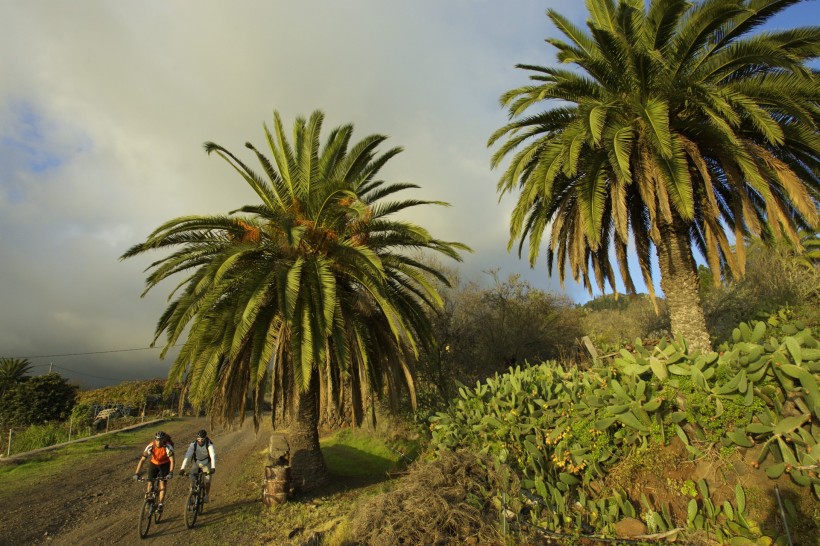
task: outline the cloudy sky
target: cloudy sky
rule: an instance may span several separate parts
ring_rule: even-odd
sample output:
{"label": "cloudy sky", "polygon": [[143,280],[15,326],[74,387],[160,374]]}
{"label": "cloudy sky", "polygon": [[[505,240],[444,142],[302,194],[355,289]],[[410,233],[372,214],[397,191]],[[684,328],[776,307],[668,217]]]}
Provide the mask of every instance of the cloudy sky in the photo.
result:
{"label": "cloudy sky", "polygon": [[[185,214],[224,213],[255,199],[223,160],[205,155],[201,143],[212,139],[243,156],[245,141],[264,145],[262,126],[277,109],[287,124],[320,108],[326,113],[325,130],[352,121],[358,139],[375,132],[391,136],[388,144],[406,149],[382,171],[388,180],[417,182],[422,188],[403,197],[446,200],[452,208],[425,207],[416,220],[441,238],[461,241],[476,249],[459,268],[470,281],[488,277],[480,272],[499,268],[502,276],[519,273],[540,289],[560,291],[557,281],[547,278],[543,259],[533,270],[506,249],[510,200],[498,201],[495,186],[499,173],[490,170],[487,137],[507,119],[497,103],[500,93],[526,83],[526,73],[513,68],[516,63],[551,64],[555,53],[542,39],[557,34],[543,13],[551,6],[580,24],[585,19],[582,2],[551,0],[298,0],[151,0],[134,3],[113,1],[0,0],[0,356],[29,357],[37,375],[51,368],[87,387],[114,384],[123,380],[164,376],[170,363],[149,347],[171,283],[140,299],[150,255],[120,263],[118,257],[165,220]],[[816,18],[816,2],[795,7],[777,21],[786,26]],[[568,283],[565,294],[579,303],[589,297],[579,287]]]}

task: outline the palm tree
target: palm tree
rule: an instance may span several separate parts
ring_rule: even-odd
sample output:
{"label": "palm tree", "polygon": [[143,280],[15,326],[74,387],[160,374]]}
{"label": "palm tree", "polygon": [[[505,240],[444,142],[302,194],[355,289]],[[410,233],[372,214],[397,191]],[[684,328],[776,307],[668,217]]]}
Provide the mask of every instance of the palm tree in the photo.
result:
{"label": "palm tree", "polygon": [[377,153],[386,136],[372,135],[351,146],[352,125],[335,128],[320,147],[320,134],[324,115],[316,110],[308,120],[296,119],[292,141],[287,140],[279,114],[275,112],[273,132],[265,125],[265,134],[273,162],[249,143],[262,168],[260,175],[223,147],[208,141],[204,149],[225,159],[253,189],[261,201],[221,216],[187,216],[168,221],[121,257],[128,258],[151,250],[176,247],[174,252],[150,265],[146,292],[166,278],[184,271],[188,274],[171,294],[181,291],[164,312],[157,325],[155,340],[164,332],[167,336],[163,355],[191,328],[170,371],[167,386],[181,381],[190,400],[223,422],[242,420],[250,396],[257,427],[268,377],[275,409],[281,406],[289,421],[288,435],[294,484],[306,489],[322,484],[326,475],[317,430],[320,400],[337,406],[346,400],[353,404],[359,423],[367,401],[386,392],[393,397],[405,386],[414,405],[415,395],[411,363],[418,350],[431,342],[431,327],[426,310],[441,306],[441,298],[427,276],[447,281],[441,273],[412,253],[429,250],[460,261],[459,250],[470,250],[463,244],[438,240],[417,224],[389,218],[395,213],[421,205],[447,203],[416,200],[385,200],[402,190],[419,187],[408,183],[386,184],[377,173],[401,148]]}
{"label": "palm tree", "polygon": [[[818,225],[818,151],[818,76],[804,64],[820,53],[820,30],[816,27],[755,33],[751,31],[798,0],[625,0],[587,0],[589,16],[585,31],[550,9],[547,16],[569,40],[547,39],[558,51],[557,60],[576,69],[518,65],[531,72],[532,84],[506,92],[501,99],[512,121],[491,135],[488,146],[507,138],[492,157],[493,168],[510,155],[511,160],[497,185],[500,195],[518,190],[518,199],[510,220],[510,246],[519,240],[519,255],[528,242],[530,265],[535,264],[544,233],[548,238],[546,257],[550,274],[555,262],[562,284],[567,266],[576,281],[582,280],[591,294],[590,268],[601,292],[607,283],[615,290],[614,257],[627,292],[635,292],[627,262],[633,252],[654,302],[650,252],[655,249],[673,330],[685,336],[691,347],[706,349],[711,346],[699,300],[694,248],[704,255],[718,285],[722,275],[742,276],[744,269],[744,239],[753,235],[770,242],[785,237],[799,248],[798,228],[810,229]],[[545,102],[555,106],[526,115]]]}
{"label": "palm tree", "polygon": [[803,252],[797,255],[797,260],[800,265],[810,271],[815,271],[820,265],[820,234],[814,232],[800,231],[800,241],[803,248]]}
{"label": "palm tree", "polygon": [[0,386],[4,389],[23,381],[31,369],[31,362],[26,358],[17,358],[5,357],[0,359]]}

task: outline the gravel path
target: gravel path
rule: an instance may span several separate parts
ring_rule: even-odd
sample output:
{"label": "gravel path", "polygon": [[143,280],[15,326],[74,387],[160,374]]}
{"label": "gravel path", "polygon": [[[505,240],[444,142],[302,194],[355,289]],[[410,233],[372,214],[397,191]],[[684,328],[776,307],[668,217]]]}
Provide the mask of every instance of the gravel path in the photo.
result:
{"label": "gravel path", "polygon": [[[159,540],[164,545],[199,543],[235,543],[238,537],[224,536],[222,531],[235,533],[235,525],[219,526],[242,508],[260,505],[260,484],[263,479],[264,453],[268,439],[269,425],[256,434],[249,419],[241,428],[210,433],[217,450],[218,465],[211,492],[211,501],[191,531],[185,528],[183,510],[188,484],[188,478],[174,478],[169,485],[163,522],[152,525],[146,540],[139,539],[137,527],[142,498],[142,484],[134,484],[132,477],[137,459],[159,425],[144,429],[144,439],[132,445],[112,445],[96,454],[71,462],[71,471],[52,476],[44,476],[42,481],[14,500],[0,491],[0,545],[35,544],[73,545],[80,544],[144,544]],[[208,427],[205,418],[182,418],[160,426],[173,437],[178,451],[177,467],[181,466],[185,450],[197,430]]]}

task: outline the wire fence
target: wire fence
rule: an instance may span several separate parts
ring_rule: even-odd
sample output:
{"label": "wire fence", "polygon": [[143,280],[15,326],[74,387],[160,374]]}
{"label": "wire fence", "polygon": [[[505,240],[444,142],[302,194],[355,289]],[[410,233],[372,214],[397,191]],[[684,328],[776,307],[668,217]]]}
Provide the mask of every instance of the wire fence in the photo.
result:
{"label": "wire fence", "polygon": [[0,456],[9,456],[73,440],[105,433],[117,429],[162,417],[175,415],[175,408],[168,404],[143,405],[140,409],[126,405],[113,403],[111,404],[96,404],[91,407],[91,419],[70,417],[67,421],[49,422],[25,426],[5,424],[0,423],[0,434],[2,434],[3,446]]}

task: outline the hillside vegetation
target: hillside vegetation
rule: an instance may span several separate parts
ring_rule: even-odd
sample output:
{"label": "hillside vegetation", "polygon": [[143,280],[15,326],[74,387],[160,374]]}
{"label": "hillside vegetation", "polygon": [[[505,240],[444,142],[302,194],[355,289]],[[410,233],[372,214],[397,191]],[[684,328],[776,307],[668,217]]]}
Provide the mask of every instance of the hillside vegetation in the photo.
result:
{"label": "hillside vegetation", "polygon": [[521,478],[520,491],[500,486],[487,492],[492,505],[513,512],[516,523],[552,533],[624,535],[624,522],[632,518],[642,522],[633,533],[658,538],[684,534],[688,541],[738,539],[767,544],[785,533],[770,500],[775,498],[774,486],[782,487],[793,530],[807,538],[820,526],[818,463],[820,452],[820,347],[815,331],[781,313],[768,320],[740,324],[717,352],[687,354],[686,342],[679,339],[645,347],[638,338],[633,351],[621,350],[617,357],[596,361],[589,369],[565,368],[554,362],[512,369],[472,388],[464,388],[450,409],[432,418],[432,448],[441,452],[466,448],[489,455]]}

